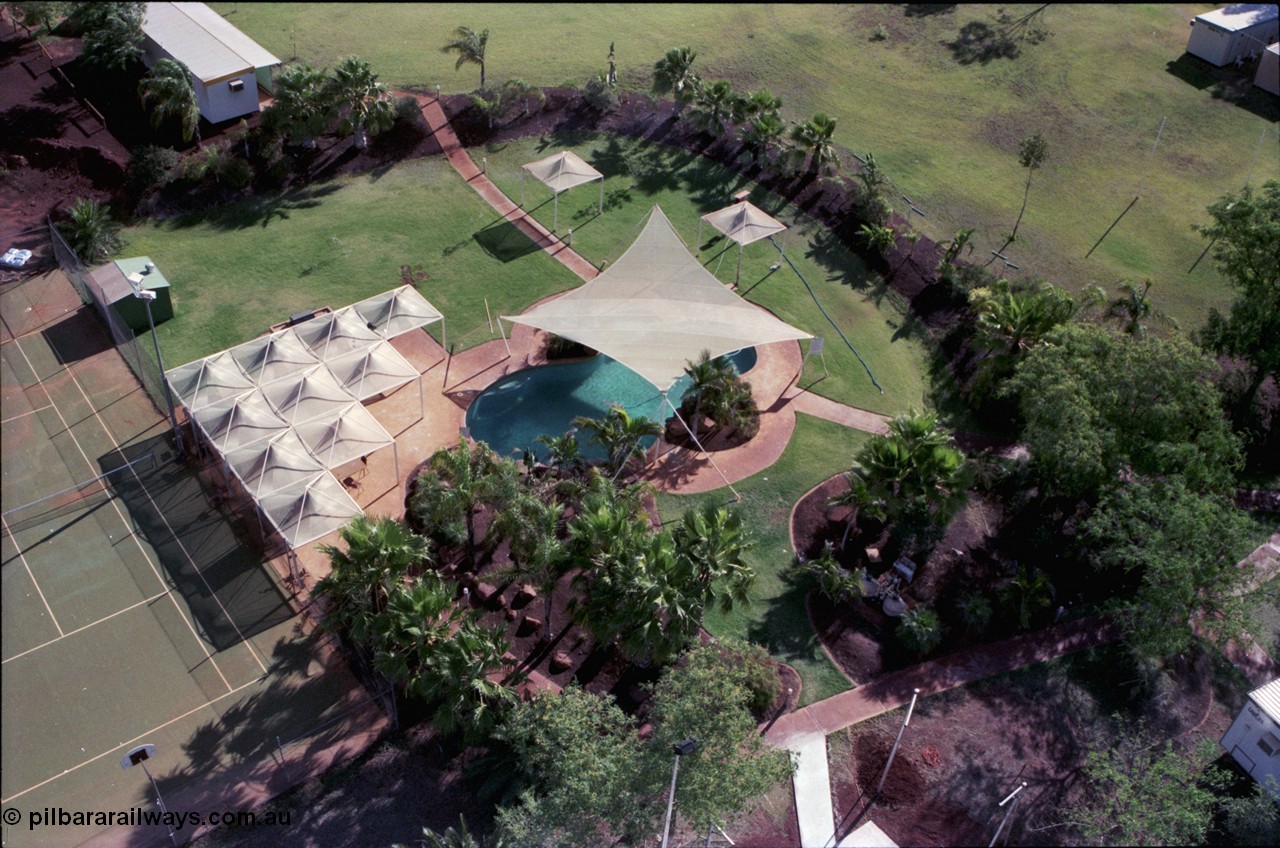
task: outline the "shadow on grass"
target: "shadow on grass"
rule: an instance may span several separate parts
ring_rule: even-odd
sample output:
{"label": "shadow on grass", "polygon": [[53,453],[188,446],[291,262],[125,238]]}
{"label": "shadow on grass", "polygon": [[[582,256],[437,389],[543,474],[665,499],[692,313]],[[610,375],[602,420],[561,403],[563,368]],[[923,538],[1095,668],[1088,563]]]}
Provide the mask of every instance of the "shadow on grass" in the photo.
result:
{"label": "shadow on grass", "polygon": [[543,248],[513,223],[505,220],[475,232],[473,238],[486,254],[502,262],[507,263],[539,251]]}
{"label": "shadow on grass", "polygon": [[975,64],[986,65],[997,59],[1016,59],[1020,53],[1020,48],[1016,41],[1007,34],[993,28],[985,22],[974,20],[964,25],[960,30],[955,40],[951,42],[944,42],[944,46],[950,49],[956,62],[963,65]]}
{"label": "shadow on grass", "polygon": [[810,622],[806,608],[805,599],[812,587],[812,578],[797,572],[788,565],[779,576],[785,588],[781,593],[770,599],[757,602],[755,612],[764,611],[748,626],[747,637],[750,641],[766,646],[774,657],[790,664],[798,660],[813,663],[826,662],[818,638]]}
{"label": "shadow on grass", "polygon": [[1225,100],[1270,122],[1280,121],[1280,100],[1253,84],[1258,62],[1246,62],[1241,70],[1230,65],[1219,68],[1185,52],[1177,59],[1167,63],[1165,71],[1202,92],[1207,89],[1215,100]]}
{"label": "shadow on grass", "polygon": [[275,220],[288,220],[292,211],[317,207],[324,198],[341,190],[341,184],[330,182],[325,184],[311,185],[274,194],[259,196],[224,206],[220,206],[181,216],[174,221],[174,227],[185,228],[206,225],[218,230],[228,231],[245,229],[255,226],[267,227]]}

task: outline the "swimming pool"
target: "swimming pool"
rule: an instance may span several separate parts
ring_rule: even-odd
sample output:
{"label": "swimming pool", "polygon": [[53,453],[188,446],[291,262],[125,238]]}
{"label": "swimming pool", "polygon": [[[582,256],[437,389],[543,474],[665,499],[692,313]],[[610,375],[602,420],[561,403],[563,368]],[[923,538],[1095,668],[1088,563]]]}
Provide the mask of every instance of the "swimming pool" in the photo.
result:
{"label": "swimming pool", "polygon": [[[469,406],[465,419],[473,440],[486,442],[498,455],[519,456],[526,448],[539,455],[546,449],[536,440],[541,435],[558,436],[570,430],[575,416],[598,418],[605,415],[613,403],[621,404],[630,415],[662,420],[662,395],[642,377],[609,357],[599,355],[585,360],[539,366],[520,371],[501,379],[480,393]],[[728,356],[739,374],[745,374],[756,364],[755,348],[745,348]],[[580,442],[584,455],[591,460],[604,459],[604,450],[593,440],[582,433]],[[678,405],[690,381],[685,375],[668,392],[672,403]]]}

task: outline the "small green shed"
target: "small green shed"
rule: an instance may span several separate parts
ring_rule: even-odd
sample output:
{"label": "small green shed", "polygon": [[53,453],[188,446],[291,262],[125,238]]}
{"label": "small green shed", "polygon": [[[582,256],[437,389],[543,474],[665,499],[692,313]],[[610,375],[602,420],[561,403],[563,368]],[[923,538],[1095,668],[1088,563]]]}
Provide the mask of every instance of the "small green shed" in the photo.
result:
{"label": "small green shed", "polygon": [[107,304],[112,306],[128,327],[135,332],[146,332],[149,328],[146,303],[135,296],[130,277],[137,274],[142,289],[154,292],[155,298],[151,303],[152,318],[157,325],[172,318],[174,314],[170,294],[170,284],[148,256],[143,256],[117,260],[94,270],[93,278],[103,293]]}

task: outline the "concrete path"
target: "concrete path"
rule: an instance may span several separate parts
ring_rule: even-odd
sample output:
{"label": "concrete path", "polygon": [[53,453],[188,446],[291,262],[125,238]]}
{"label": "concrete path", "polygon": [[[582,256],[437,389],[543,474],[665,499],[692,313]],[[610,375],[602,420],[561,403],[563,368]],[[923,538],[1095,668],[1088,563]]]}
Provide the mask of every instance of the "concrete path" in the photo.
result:
{"label": "concrete path", "polygon": [[789,739],[786,748],[794,754],[797,762],[797,769],[793,779],[801,844],[805,848],[835,845],[834,811],[831,797],[826,737],[819,733],[811,733]]}

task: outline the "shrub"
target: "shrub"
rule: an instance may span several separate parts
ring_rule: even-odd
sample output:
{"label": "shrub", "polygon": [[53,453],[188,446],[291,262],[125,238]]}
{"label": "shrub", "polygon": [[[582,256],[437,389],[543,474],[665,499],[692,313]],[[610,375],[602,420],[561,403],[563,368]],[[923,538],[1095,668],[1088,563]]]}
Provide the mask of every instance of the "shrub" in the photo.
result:
{"label": "shrub", "polygon": [[878,25],[870,38],[871,41],[883,41],[887,39],[889,35],[888,30],[882,25]]}
{"label": "shrub", "polygon": [[993,612],[991,603],[985,596],[975,592],[967,594],[960,598],[956,605],[956,610],[960,621],[966,629],[972,632],[981,632],[989,625]]}
{"label": "shrub", "polygon": [[124,243],[119,231],[121,227],[110,217],[110,208],[90,199],[81,198],[71,207],[69,220],[59,224],[59,229],[68,243],[84,263],[92,265],[104,261],[122,250]]}
{"label": "shrub", "polygon": [[588,81],[582,90],[584,103],[591,110],[602,113],[610,110],[618,104],[618,97],[603,75],[599,75]]}
{"label": "shrub", "polygon": [[903,616],[895,632],[902,643],[910,651],[918,655],[923,655],[933,651],[942,641],[942,627],[936,612],[924,607],[919,607],[908,611]]}
{"label": "shrub", "polygon": [[740,675],[740,682],[750,693],[748,706],[756,719],[762,719],[782,693],[782,684],[776,663],[765,648],[757,644],[735,639],[724,639],[721,643],[725,663]]}
{"label": "shrub", "polygon": [[126,188],[132,198],[139,199],[169,181],[178,163],[178,153],[170,148],[163,148],[149,145],[138,149],[131,157],[126,175]]}
{"label": "shrub", "polygon": [[402,121],[413,123],[417,121],[422,115],[421,107],[413,96],[409,95],[404,95],[394,99],[393,106],[397,121]]}

